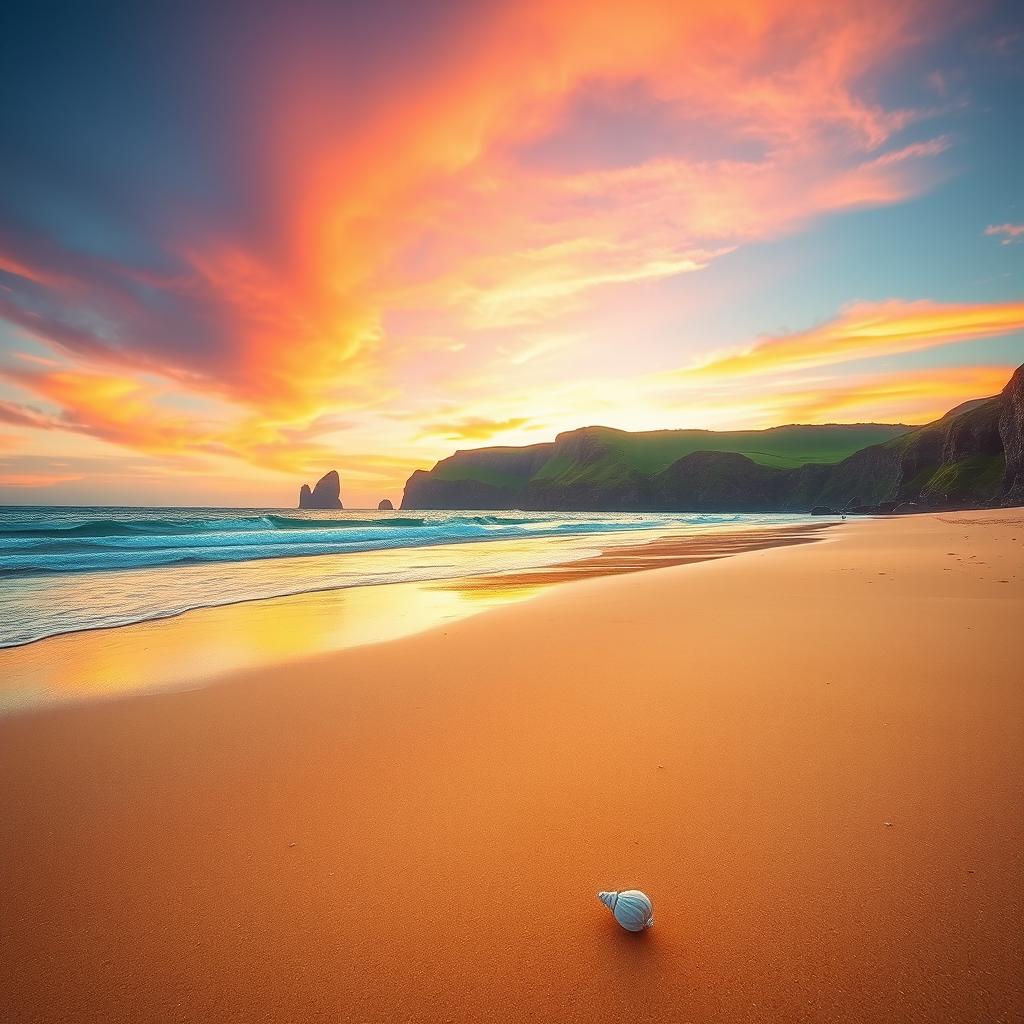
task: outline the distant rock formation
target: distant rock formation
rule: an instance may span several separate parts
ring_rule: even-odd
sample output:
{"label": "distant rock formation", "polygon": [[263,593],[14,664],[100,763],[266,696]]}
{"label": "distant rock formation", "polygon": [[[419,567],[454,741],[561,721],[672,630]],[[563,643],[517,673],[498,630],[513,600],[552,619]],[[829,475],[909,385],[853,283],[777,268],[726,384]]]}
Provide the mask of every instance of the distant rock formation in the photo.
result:
{"label": "distant rock formation", "polygon": [[299,504],[299,509],[330,509],[335,510],[342,509],[343,505],[340,499],[340,479],[337,470],[331,470],[321,478],[311,491],[308,484],[303,484],[300,491]]}
{"label": "distant rock formation", "polygon": [[663,431],[632,433],[604,427],[587,427],[557,435],[556,441],[519,448],[495,447],[456,452],[429,471],[416,470],[406,483],[402,509],[724,512],[795,512],[839,510],[844,514],[887,514],[917,510],[1024,505],[1024,367],[1020,367],[999,396],[966,402],[932,423],[917,428],[896,424],[792,425],[761,431]]}
{"label": "distant rock formation", "polygon": [[393,510],[394,507],[390,499],[385,498],[380,501],[378,505],[378,510],[384,511],[385,510]]}

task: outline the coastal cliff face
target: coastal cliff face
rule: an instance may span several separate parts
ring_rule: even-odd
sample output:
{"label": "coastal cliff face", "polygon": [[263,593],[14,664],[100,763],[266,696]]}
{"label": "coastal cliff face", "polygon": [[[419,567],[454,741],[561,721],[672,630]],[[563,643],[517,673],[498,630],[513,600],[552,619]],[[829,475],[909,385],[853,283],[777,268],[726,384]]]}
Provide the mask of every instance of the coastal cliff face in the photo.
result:
{"label": "coastal cliff face", "polygon": [[298,507],[302,509],[331,509],[336,510],[344,508],[340,499],[340,477],[336,470],[331,470],[318,481],[311,491],[307,483],[301,486]]}
{"label": "coastal cliff face", "polygon": [[931,424],[915,428],[894,424],[794,426],[747,432],[675,431],[632,433],[593,426],[559,435],[554,442],[521,448],[490,448],[458,452],[429,471],[416,471],[407,482],[402,509],[763,512],[806,511],[815,506],[873,511],[906,503],[935,508],[1024,504],[1024,367],[1017,370],[1001,396],[967,402]]}
{"label": "coastal cliff face", "polygon": [[998,422],[1003,400],[1002,396],[956,408],[939,420],[912,431],[886,444],[865,449],[839,464],[828,478],[818,498],[820,503],[841,507],[854,498],[869,506],[887,503],[910,503],[931,507],[973,506],[993,504],[1000,494],[1004,474],[1004,457]]}
{"label": "coastal cliff face", "polygon": [[911,428],[897,424],[860,424],[856,425],[789,426],[760,431],[722,432],[689,430],[632,433],[603,427],[590,427],[560,434],[554,442],[522,448],[491,448],[459,452],[440,463],[430,472],[418,471],[407,481],[403,509],[511,509],[604,511],[679,510],[702,511],[754,511],[781,508],[799,510],[815,495],[827,466],[810,464],[814,458],[836,461],[874,441],[895,438]]}
{"label": "coastal cliff face", "polygon": [[1003,448],[1005,463],[1005,471],[1002,501],[1003,505],[1024,505],[1024,365],[1016,370],[1002,395],[1002,407],[998,426]]}
{"label": "coastal cliff face", "polygon": [[495,510],[523,507],[515,501],[532,478],[548,460],[555,447],[554,442],[519,448],[491,448],[462,451],[439,463],[430,471],[416,470],[407,481],[401,507],[405,509],[476,509]]}

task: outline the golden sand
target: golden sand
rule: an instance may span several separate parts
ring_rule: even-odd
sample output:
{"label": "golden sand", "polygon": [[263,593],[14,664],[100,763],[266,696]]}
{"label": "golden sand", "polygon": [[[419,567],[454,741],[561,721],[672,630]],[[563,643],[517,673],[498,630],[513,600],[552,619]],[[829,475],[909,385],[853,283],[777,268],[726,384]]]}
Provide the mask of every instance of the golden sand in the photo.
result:
{"label": "golden sand", "polygon": [[[0,985],[6,1021],[671,1021],[972,1022],[1022,1019],[1024,696],[1019,640],[1024,613],[1024,514],[1012,511],[853,522],[826,533],[823,542],[551,587],[536,598],[403,638],[240,674],[220,686],[12,716],[0,722],[2,916]],[[599,889],[642,887],[654,900],[656,927],[638,936],[621,931],[595,896]]]}

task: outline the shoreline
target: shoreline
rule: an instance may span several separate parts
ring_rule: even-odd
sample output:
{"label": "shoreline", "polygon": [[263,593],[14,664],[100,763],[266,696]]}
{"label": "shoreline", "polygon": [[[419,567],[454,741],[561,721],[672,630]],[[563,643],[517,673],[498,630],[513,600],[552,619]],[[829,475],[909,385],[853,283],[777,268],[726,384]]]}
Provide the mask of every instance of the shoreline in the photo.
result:
{"label": "shoreline", "polygon": [[[542,568],[471,571],[456,577],[336,587],[194,607],[140,621],[92,626],[0,648],[0,715],[30,713],[58,704],[101,699],[119,699],[200,685],[217,685],[220,677],[242,670],[300,661],[312,655],[395,639],[531,597],[548,586],[604,576],[683,565],[771,547],[813,542],[835,523],[800,523],[767,528],[733,523],[702,532],[658,533],[645,539],[617,533],[565,539],[558,560],[547,561]],[[181,670],[167,666],[183,647],[189,650],[193,664],[207,662],[188,686],[182,685]],[[286,632],[280,620],[285,621],[297,639],[284,650],[266,651],[266,634]],[[130,681],[119,682],[116,675],[127,660],[137,675]],[[218,637],[234,633],[229,655]],[[322,624],[318,631],[309,630],[310,621]],[[17,696],[35,691],[37,699]],[[495,541],[506,548],[516,542]]]}
{"label": "shoreline", "polygon": [[[535,598],[394,640],[239,673],[215,686],[0,718],[4,829],[0,841],[7,905],[0,941],[0,986],[11,1022],[134,1020],[530,1021],[611,1022],[625,1019],[848,1022],[1013,1020],[1024,1014],[1022,850],[1024,846],[1024,696],[1015,641],[1024,608],[1024,511],[1006,511],[849,522],[821,542],[547,588]],[[656,926],[638,938],[621,931],[595,897],[597,890],[638,887],[653,897]]]}
{"label": "shoreline", "polygon": [[61,519],[0,525],[0,549],[6,583],[0,594],[0,650],[79,631],[151,621],[198,609],[384,583],[419,582],[537,567],[594,554],[599,547],[638,543],[646,538],[808,523],[810,516],[746,514],[521,514],[511,518],[499,514],[427,513],[414,518],[379,513],[371,520],[358,513],[306,513],[297,518],[274,514],[194,517],[188,510],[161,508],[138,510],[125,519],[97,520],[93,508],[80,508]]}

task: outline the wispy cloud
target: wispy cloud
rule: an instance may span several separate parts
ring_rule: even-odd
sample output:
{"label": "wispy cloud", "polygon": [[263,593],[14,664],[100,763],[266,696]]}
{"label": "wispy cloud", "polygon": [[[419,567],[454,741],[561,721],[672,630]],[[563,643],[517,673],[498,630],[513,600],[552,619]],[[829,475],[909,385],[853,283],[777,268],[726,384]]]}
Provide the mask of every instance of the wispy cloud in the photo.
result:
{"label": "wispy cloud", "polygon": [[964,401],[994,396],[1002,390],[1014,369],[1012,365],[941,367],[891,373],[859,375],[855,377],[821,382],[813,389],[796,389],[783,394],[780,399],[786,418],[795,422],[845,422],[866,421],[924,423],[933,421]]}
{"label": "wispy cloud", "polygon": [[5,473],[0,470],[0,487],[7,487],[21,489],[54,487],[59,484],[83,479],[83,474],[68,473],[64,474],[32,473]]}
{"label": "wispy cloud", "polygon": [[1024,330],[1024,302],[988,304],[947,304],[925,301],[891,300],[879,303],[858,303],[848,307],[836,318],[809,330],[768,338],[744,350],[711,358],[702,365],[683,370],[682,374],[728,376],[765,373],[783,370],[797,371],[845,363],[857,360],[919,351],[966,341],[996,337]]}
{"label": "wispy cloud", "polygon": [[420,433],[420,437],[436,437],[451,441],[461,441],[466,440],[479,441],[488,440],[502,434],[518,431],[531,425],[531,420],[527,417],[513,417],[501,420],[492,420],[480,417],[466,417],[450,422],[436,422],[427,424]]}
{"label": "wispy cloud", "polygon": [[1009,245],[1021,240],[1024,235],[1024,224],[1006,223],[996,225],[991,225],[986,228],[985,235],[1001,237],[1001,245]]}

